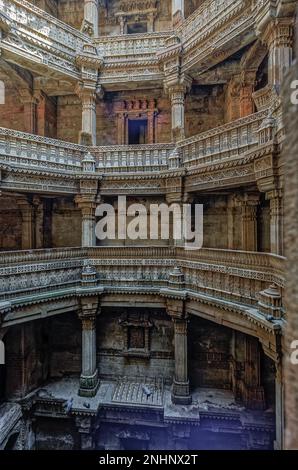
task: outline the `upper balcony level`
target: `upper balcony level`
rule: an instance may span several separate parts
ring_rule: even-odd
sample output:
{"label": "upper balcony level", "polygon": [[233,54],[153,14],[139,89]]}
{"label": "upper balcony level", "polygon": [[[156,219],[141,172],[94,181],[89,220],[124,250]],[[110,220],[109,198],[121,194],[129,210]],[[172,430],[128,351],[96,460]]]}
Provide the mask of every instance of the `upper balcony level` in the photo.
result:
{"label": "upper balcony level", "polygon": [[[76,57],[83,56],[88,61],[93,47],[93,61],[96,56],[98,65],[94,61],[92,67],[102,68],[104,76],[112,67],[124,68],[132,65],[144,68],[156,79],[160,79],[156,67],[160,61],[160,54],[172,55],[172,40],[180,44],[180,51],[182,71],[196,75],[222,61],[255,40],[258,27],[259,12],[265,10],[268,14],[272,13],[271,2],[254,2],[250,0],[206,0],[202,2],[192,2],[193,5],[201,5],[185,19],[185,12],[189,10],[182,0],[173,3],[173,9],[170,0],[160,5],[155,1],[139,2],[114,1],[95,9],[96,2],[84,2],[74,3],[75,12],[58,5],[57,14],[62,19],[57,19],[52,8],[47,8],[50,13],[37,8],[31,2],[18,0],[0,0],[0,30],[2,31],[0,43],[3,58],[42,75],[50,70],[53,75],[59,77],[63,76],[75,80],[81,79],[81,71]],[[108,83],[106,75],[104,83]]]}

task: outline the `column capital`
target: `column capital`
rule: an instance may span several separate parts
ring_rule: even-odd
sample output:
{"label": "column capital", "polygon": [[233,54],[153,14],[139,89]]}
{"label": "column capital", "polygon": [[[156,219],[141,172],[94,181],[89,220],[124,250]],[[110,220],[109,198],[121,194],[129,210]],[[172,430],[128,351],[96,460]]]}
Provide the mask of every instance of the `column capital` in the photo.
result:
{"label": "column capital", "polygon": [[26,195],[21,196],[17,197],[16,202],[18,206],[22,211],[25,210],[32,210],[33,208],[33,206],[31,202]]}
{"label": "column capital", "polygon": [[266,200],[270,200],[269,201],[276,199],[282,199],[283,195],[283,190],[281,189],[276,189],[266,192],[265,196]]}
{"label": "column capital", "polygon": [[179,320],[184,322],[187,318],[185,311],[185,302],[184,300],[174,299],[169,299],[169,297],[166,301],[166,309],[167,313],[171,318],[174,321]]}
{"label": "column capital", "polygon": [[294,17],[286,17],[282,18],[277,18],[268,23],[268,24],[264,31],[261,35],[261,39],[269,48],[278,47],[293,47],[294,33]]}
{"label": "column capital", "polygon": [[164,84],[164,87],[166,92],[170,98],[172,100],[176,98],[177,99],[182,96],[184,97],[186,93],[190,91],[192,84],[193,78],[188,75],[184,73],[182,74],[176,74],[175,76],[171,75],[166,76]]}
{"label": "column capital", "polygon": [[83,297],[80,299],[79,306],[79,313],[78,311],[79,318],[92,318],[97,316],[100,312],[100,302],[99,297],[98,295],[94,295],[92,296]]}
{"label": "column capital", "polygon": [[75,196],[75,202],[79,209],[83,212],[92,210],[93,211],[95,210],[96,206],[96,201],[95,196],[89,195],[80,194]]}

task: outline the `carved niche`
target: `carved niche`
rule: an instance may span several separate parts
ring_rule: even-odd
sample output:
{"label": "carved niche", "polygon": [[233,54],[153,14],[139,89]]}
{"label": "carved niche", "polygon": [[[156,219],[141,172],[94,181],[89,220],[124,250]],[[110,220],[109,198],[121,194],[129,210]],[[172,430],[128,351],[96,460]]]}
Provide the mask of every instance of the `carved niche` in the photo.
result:
{"label": "carved niche", "polygon": [[123,355],[127,357],[135,357],[150,358],[150,330],[153,326],[149,319],[149,315],[145,313],[128,313],[124,312],[119,321],[122,326],[124,330],[125,342],[125,346],[123,351]]}
{"label": "carved niche", "polygon": [[[119,11],[116,15],[120,26],[120,34],[126,34],[153,32],[154,30],[154,22],[157,15],[157,0],[120,0]],[[145,26],[142,29],[141,26]]]}

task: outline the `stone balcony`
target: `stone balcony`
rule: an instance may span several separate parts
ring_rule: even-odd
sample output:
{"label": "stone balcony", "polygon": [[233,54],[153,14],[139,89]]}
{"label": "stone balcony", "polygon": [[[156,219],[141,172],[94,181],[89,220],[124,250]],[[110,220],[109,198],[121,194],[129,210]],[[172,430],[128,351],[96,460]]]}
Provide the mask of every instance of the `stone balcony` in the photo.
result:
{"label": "stone balcony", "polygon": [[[251,9],[247,0],[223,1],[214,0],[206,2],[199,8],[174,31],[156,32],[143,34],[102,37],[93,39],[37,8],[27,1],[13,0],[0,0],[1,12],[0,22],[3,33],[0,43],[4,58],[25,67],[42,74],[46,73],[49,69],[58,77],[64,76],[76,80],[80,79],[80,72],[76,64],[76,56],[84,54],[83,49],[86,44],[96,46],[99,57],[104,58],[103,65],[102,84],[109,87],[114,84],[115,72],[119,80],[121,75],[120,71],[127,77],[126,67],[130,65],[146,68],[146,74],[138,69],[139,81],[154,80],[162,82],[163,75],[158,66],[158,54],[166,49],[166,40],[175,35],[180,39],[182,47],[182,71],[187,71],[195,67],[200,69],[209,68],[217,57],[223,60],[223,51],[218,57],[218,52],[225,50],[227,54],[233,49],[237,50],[239,46],[239,38],[241,38],[242,46],[254,40],[255,36],[254,29],[255,16],[259,8]],[[112,69],[116,67],[120,69],[116,72]]]}
{"label": "stone balcony", "polygon": [[182,158],[182,163],[185,168],[190,169],[210,165],[227,160],[231,161],[245,155],[245,153],[251,151],[258,146],[258,130],[267,114],[266,112],[260,112],[246,117],[192,137],[183,141],[178,144],[178,148],[180,149]]}
{"label": "stone balcony", "polygon": [[[185,299],[192,314],[198,309],[201,315],[227,325],[246,330],[250,333],[258,331],[258,337],[266,337],[266,347],[270,356],[278,345],[272,345],[273,339],[283,324],[282,316],[275,316],[270,315],[270,304],[265,312],[260,303],[260,293],[272,286],[282,295],[284,280],[285,259],[274,255],[259,253],[212,249],[204,249],[189,252],[177,247],[103,247],[56,249],[10,252],[1,254],[0,281],[0,308],[3,318],[3,326],[8,326],[20,321],[31,320],[45,314],[44,308],[32,312],[32,306],[45,305],[55,302],[55,314],[59,313],[59,301],[64,308],[76,308],[78,298],[90,295],[98,295],[113,303],[121,301],[131,295],[139,297],[139,302],[157,302],[159,307],[163,306],[165,299],[172,296]],[[184,284],[179,287],[171,285],[171,274],[178,265],[184,277]],[[82,282],[82,272],[86,267],[90,268],[93,274],[93,282]]]}
{"label": "stone balcony", "polygon": [[[0,165],[4,171],[21,171],[28,170],[40,173],[44,172],[55,173],[60,176],[67,175],[74,177],[84,173],[84,159],[88,153],[94,158],[94,173],[98,175],[117,173],[155,173],[159,171],[178,169],[190,171],[204,167],[208,170],[208,166],[220,163],[245,160],[246,155],[252,153],[258,146],[259,142],[258,129],[266,116],[266,112],[260,112],[179,142],[175,150],[174,144],[153,144],[134,146],[117,145],[113,146],[88,147],[4,128],[0,128]],[[5,179],[1,186],[5,189]]]}

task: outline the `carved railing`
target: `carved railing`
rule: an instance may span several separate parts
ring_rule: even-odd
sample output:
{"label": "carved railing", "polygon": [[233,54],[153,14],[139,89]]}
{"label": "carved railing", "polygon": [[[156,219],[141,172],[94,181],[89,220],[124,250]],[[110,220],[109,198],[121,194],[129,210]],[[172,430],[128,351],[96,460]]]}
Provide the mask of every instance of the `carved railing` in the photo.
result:
{"label": "carved railing", "polygon": [[96,160],[96,171],[101,173],[126,172],[149,172],[166,169],[168,168],[168,157],[175,147],[171,144],[125,145],[98,147],[87,147],[58,140],[26,133],[4,128],[0,128],[0,164],[6,164],[12,167],[27,168],[43,171],[61,171],[75,174],[82,171],[82,161],[89,150]]}
{"label": "carved railing", "polygon": [[1,22],[5,24],[8,32],[1,41],[1,46],[5,51],[13,53],[34,62],[42,64],[77,78],[78,74],[75,64],[75,59],[76,53],[82,49],[83,44],[90,40],[87,36],[55,18],[49,14],[24,0],[0,0],[0,16]]}
{"label": "carved railing", "polygon": [[90,150],[96,159],[98,168],[106,173],[119,172],[132,172],[155,171],[169,168],[168,167],[168,161],[170,154],[175,147],[171,144],[147,144],[149,145],[127,146],[117,146],[97,147]]}
{"label": "carved railing", "polygon": [[182,141],[177,145],[180,149],[183,165],[187,168],[191,168],[211,164],[229,159],[238,158],[244,155],[247,151],[251,150],[258,145],[258,130],[262,122],[266,116],[266,112],[260,112],[232,122]]}
{"label": "carved railing", "polygon": [[155,59],[155,54],[160,51],[165,47],[166,40],[171,36],[171,32],[157,32],[155,33],[151,33],[132,35],[108,36],[95,39],[95,44],[97,47],[99,55],[103,57],[105,61],[114,60],[118,58],[126,57],[131,60],[134,57],[139,60],[148,60],[148,57],[153,56]]}
{"label": "carved railing", "polygon": [[273,283],[283,288],[284,282],[285,259],[274,255],[261,253],[239,252],[227,250],[205,249],[194,251],[186,251],[182,248],[168,247],[143,247],[103,247],[26,251],[2,253],[0,265],[0,301],[14,300],[15,303],[20,298],[29,297],[33,303],[37,294],[50,295],[69,289],[69,295],[76,295],[77,290],[81,285],[81,274],[83,266],[88,265],[94,267],[97,273],[97,285],[109,291],[126,290],[133,293],[143,289],[145,293],[158,292],[163,288],[169,287],[168,281],[174,267],[180,266],[185,276],[185,289],[196,294],[213,296],[220,301],[231,301],[246,305],[257,305],[257,294]]}
{"label": "carved railing", "polygon": [[37,169],[41,171],[46,170],[57,171],[79,171],[81,168],[81,162],[88,149],[82,146],[57,140],[4,128],[0,128],[0,162],[19,167],[28,167]]}
{"label": "carved railing", "polygon": [[260,7],[261,2],[256,2],[254,10],[252,9],[250,0],[211,0],[205,2],[189,17],[182,23],[177,32],[181,39],[183,46],[183,71],[188,71],[192,66],[196,66],[196,72],[206,70],[239,49],[239,38],[241,35],[241,43],[242,47],[250,42],[254,39],[254,33],[255,13]]}
{"label": "carved railing", "polygon": [[247,6],[247,0],[207,0],[186,19],[178,29],[184,42],[193,39],[198,40],[209,35],[217,28],[233,16],[240,9]]}

